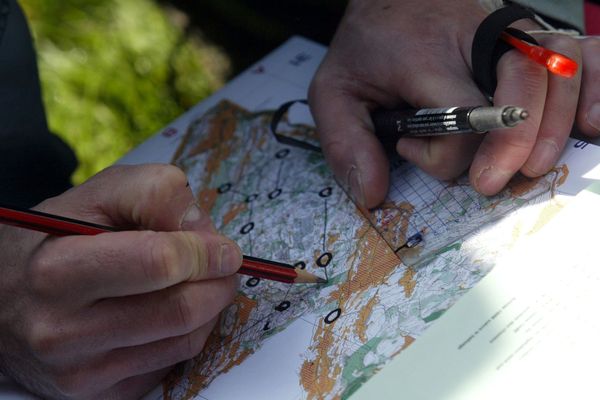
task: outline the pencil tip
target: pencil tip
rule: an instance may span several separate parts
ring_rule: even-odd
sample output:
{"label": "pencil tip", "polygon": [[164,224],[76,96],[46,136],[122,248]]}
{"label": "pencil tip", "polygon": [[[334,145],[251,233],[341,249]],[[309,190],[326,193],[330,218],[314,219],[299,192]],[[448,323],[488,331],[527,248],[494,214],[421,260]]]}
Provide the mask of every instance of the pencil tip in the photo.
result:
{"label": "pencil tip", "polygon": [[329,281],[328,280],[317,276],[313,274],[301,269],[300,267],[296,267],[295,269],[297,274],[297,278],[295,279],[295,283],[304,283],[319,284],[326,283]]}

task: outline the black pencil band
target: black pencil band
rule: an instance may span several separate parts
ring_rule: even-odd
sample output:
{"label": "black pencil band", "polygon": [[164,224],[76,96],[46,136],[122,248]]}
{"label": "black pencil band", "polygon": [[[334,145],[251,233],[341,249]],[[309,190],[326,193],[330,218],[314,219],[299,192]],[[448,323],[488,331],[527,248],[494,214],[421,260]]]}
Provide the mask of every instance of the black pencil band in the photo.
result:
{"label": "black pencil band", "polygon": [[511,46],[500,39],[500,35],[505,30],[512,35],[518,38],[537,45],[538,43],[534,38],[522,31],[512,28],[507,27],[516,21],[523,19],[533,19],[535,15],[531,10],[515,4],[512,4],[506,7],[498,9],[485,18],[479,26],[475,34],[472,45],[471,54],[472,67],[474,78],[480,89],[491,102],[497,85],[496,65],[503,54],[512,49]]}

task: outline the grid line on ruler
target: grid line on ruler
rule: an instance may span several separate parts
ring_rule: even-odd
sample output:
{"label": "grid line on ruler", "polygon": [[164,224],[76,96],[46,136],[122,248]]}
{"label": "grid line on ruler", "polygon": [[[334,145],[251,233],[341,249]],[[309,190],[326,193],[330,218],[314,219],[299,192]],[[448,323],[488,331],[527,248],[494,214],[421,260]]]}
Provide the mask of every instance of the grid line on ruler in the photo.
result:
{"label": "grid line on ruler", "polygon": [[[423,195],[420,186],[426,186],[423,180],[420,180],[421,185],[413,185],[405,174],[402,174],[402,179],[405,183],[412,191],[420,201],[421,204],[425,205],[429,204],[427,200]],[[420,209],[416,209],[414,215],[418,215],[423,221],[425,225],[429,228],[432,233],[437,231],[432,224],[429,223],[422,214],[422,208]],[[445,222],[441,219],[437,213],[434,213],[430,205],[430,211],[439,221],[443,226]],[[427,190],[428,194],[435,196],[430,188],[425,187]],[[419,204],[418,200],[410,203],[413,204]]]}
{"label": "grid line on ruler", "polygon": [[[396,184],[396,182],[392,181],[391,184],[391,188],[390,193],[392,198],[399,198],[400,196],[401,191]],[[415,221],[411,218],[408,219],[408,224],[413,228],[415,232],[420,230],[419,229],[417,225],[417,222]],[[396,200],[392,203],[397,204]],[[425,220],[423,221],[427,223]]]}
{"label": "grid line on ruler", "polygon": [[429,203],[429,207],[432,213],[436,215],[441,222],[442,226],[446,227],[447,225],[446,221],[442,220],[437,213],[433,212],[433,208],[436,202],[439,202],[446,209],[453,219],[456,219],[456,217],[452,211],[444,201],[441,201],[439,193],[441,193],[445,188],[444,186],[439,184],[439,182],[435,181],[435,186],[437,186],[438,192],[434,192],[433,188],[427,184],[423,178],[422,174],[419,169],[416,174],[417,178],[430,193],[433,201]]}

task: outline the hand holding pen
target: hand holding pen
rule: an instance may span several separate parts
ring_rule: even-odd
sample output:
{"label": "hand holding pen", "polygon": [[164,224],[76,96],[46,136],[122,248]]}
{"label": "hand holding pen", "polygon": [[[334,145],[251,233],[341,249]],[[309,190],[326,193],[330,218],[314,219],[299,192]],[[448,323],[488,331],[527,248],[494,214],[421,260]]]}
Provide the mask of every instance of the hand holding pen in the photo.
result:
{"label": "hand holding pen", "polygon": [[[371,113],[377,109],[412,109],[485,105],[490,104],[473,80],[470,55],[474,32],[487,14],[475,0],[443,1],[394,0],[390,2],[355,0],[349,6],[327,56],[312,84],[309,99],[321,139],[322,148],[338,179],[351,189],[357,201],[369,207],[375,206],[384,199],[388,189],[388,166],[385,152],[375,136]],[[432,175],[442,179],[451,179],[469,169],[471,184],[481,193],[490,195],[500,191],[517,171],[532,177],[542,175],[553,166],[566,142],[574,121],[582,132],[589,135],[600,135],[600,40],[596,38],[574,39],[560,34],[533,34],[543,47],[564,54],[581,66],[574,78],[568,79],[551,74],[542,66],[515,50],[506,53],[497,64],[498,85],[494,95],[494,106],[514,105],[527,110],[529,117],[517,126],[507,130],[493,130],[485,135],[451,135],[429,138],[402,138],[395,147],[396,152]],[[536,23],[524,20],[516,24],[519,29],[541,29]]]}

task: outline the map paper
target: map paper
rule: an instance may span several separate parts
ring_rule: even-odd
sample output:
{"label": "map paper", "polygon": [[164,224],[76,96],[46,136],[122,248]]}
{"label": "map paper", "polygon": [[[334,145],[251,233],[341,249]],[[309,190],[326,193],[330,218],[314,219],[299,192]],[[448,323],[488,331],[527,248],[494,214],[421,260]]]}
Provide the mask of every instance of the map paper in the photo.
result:
{"label": "map paper", "polygon": [[[550,199],[559,194],[575,194],[587,185],[587,179],[596,179],[591,160],[600,158],[598,147],[572,139],[564,156],[550,175],[537,179],[516,178],[501,195],[487,199],[474,193],[463,178],[450,182],[439,182],[404,162],[393,163],[391,191],[382,208],[363,214],[336,183],[321,154],[280,144],[268,129],[274,112],[283,102],[306,97],[307,87],[326,49],[301,38],[293,38],[214,96],[193,109],[121,161],[127,163],[156,161],[171,162],[185,170],[199,202],[211,215],[218,228],[239,243],[245,254],[299,265],[329,281],[322,285],[289,285],[242,276],[236,302],[226,310],[202,354],[177,368],[148,399],[337,399],[350,397],[357,389],[415,341],[461,297],[493,268],[497,256],[540,227],[560,209]],[[294,108],[278,128],[290,135],[316,137],[309,114],[301,108]]]}
{"label": "map paper", "polygon": [[513,251],[501,258],[492,272],[467,294],[412,346],[357,392],[354,399],[397,399],[399,394],[413,400],[438,399],[442,400],[534,398],[553,399],[575,398],[580,399],[594,398],[597,391],[597,360],[600,353],[597,307],[600,301],[600,272],[596,255],[597,228],[600,224],[600,191],[598,185],[593,191],[583,191],[544,228],[518,245]]}

